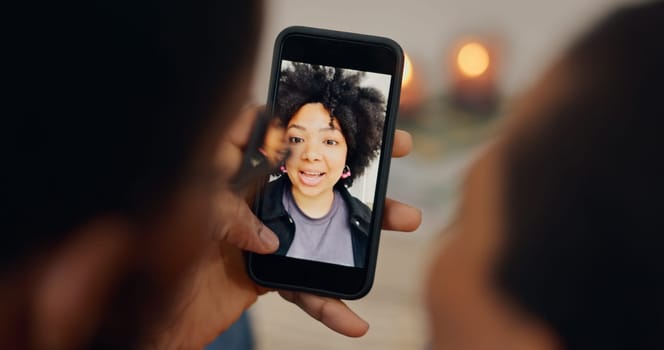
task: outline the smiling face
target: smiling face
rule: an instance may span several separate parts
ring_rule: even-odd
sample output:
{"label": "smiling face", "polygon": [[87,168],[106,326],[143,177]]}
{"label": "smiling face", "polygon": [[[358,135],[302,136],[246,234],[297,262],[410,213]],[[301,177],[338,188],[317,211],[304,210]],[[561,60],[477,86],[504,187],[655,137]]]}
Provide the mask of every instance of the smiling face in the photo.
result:
{"label": "smiling face", "polygon": [[287,138],[291,153],[286,162],[287,174],[293,186],[293,194],[311,198],[319,198],[333,193],[333,187],[340,178],[346,163],[347,145],[339,124],[336,119],[331,119],[329,111],[320,103],[309,103],[304,105],[296,112],[287,125]]}

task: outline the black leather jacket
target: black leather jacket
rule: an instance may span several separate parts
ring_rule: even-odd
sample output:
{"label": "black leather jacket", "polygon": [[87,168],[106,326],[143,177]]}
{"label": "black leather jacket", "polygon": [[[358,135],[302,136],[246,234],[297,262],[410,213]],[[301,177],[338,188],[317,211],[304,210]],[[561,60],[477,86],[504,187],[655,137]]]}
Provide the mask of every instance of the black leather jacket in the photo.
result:
{"label": "black leather jacket", "polygon": [[[261,206],[258,211],[260,219],[272,230],[276,233],[279,238],[280,244],[279,249],[274,253],[278,255],[286,255],[293,241],[295,230],[295,225],[290,215],[286,211],[283,205],[282,201],[284,190],[291,187],[290,180],[285,176],[281,176],[280,178],[267,184],[265,189]],[[356,198],[352,196],[344,186],[340,185],[335,187],[341,195],[349,211],[349,225],[351,229],[351,239],[353,251],[354,263],[355,267],[364,267],[367,253],[368,238],[371,216],[371,210],[366,205]]]}

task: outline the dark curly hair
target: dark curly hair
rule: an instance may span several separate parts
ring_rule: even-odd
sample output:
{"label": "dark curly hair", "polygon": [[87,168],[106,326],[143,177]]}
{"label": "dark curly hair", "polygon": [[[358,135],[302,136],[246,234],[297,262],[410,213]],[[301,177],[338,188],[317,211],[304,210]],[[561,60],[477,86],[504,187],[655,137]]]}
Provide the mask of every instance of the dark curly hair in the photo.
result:
{"label": "dark curly hair", "polygon": [[355,178],[362,174],[369,164],[378,154],[381,144],[386,105],[384,95],[375,88],[358,86],[365,74],[361,72],[350,73],[341,68],[337,68],[293,62],[293,66],[281,71],[274,114],[286,125],[298,110],[304,105],[310,103],[321,103],[330,113],[330,123],[335,118],[339,123],[348,147],[346,163],[351,170],[351,176],[343,182],[349,187]]}

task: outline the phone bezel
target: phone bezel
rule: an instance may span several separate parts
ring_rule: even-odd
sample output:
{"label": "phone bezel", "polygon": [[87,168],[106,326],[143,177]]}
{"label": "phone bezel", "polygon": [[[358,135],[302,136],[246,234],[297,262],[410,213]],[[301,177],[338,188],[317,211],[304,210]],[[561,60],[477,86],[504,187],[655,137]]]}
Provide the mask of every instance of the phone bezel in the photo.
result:
{"label": "phone bezel", "polygon": [[[389,172],[395,126],[398,108],[403,68],[403,51],[397,43],[388,38],[307,27],[296,26],[284,29],[278,36],[275,42],[267,107],[268,113],[272,111],[275,101],[277,85],[281,67],[281,61],[285,60],[387,74],[392,76],[387,102],[386,112],[373,207],[366,264],[363,268],[351,267],[274,255],[247,254],[247,267],[249,275],[256,283],[271,288],[297,290],[346,299],[357,299],[367,294],[373,285],[381,228],[381,224]],[[261,190],[257,195],[254,209],[258,212],[261,202]]]}

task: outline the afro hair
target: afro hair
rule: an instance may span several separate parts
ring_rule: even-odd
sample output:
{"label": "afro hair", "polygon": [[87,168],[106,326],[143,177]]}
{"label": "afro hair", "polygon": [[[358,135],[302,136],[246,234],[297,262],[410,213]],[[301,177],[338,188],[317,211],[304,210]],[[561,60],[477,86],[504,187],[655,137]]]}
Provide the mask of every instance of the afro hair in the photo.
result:
{"label": "afro hair", "polygon": [[351,170],[351,176],[345,180],[345,185],[350,186],[355,178],[362,174],[371,161],[378,155],[381,145],[386,105],[385,99],[382,93],[375,88],[358,86],[365,74],[361,72],[348,72],[343,69],[295,62],[292,66],[282,70],[280,76],[274,113],[279,117],[285,126],[302,106],[309,103],[321,103],[330,113],[330,123],[335,118],[339,123],[348,147],[346,163]]}

